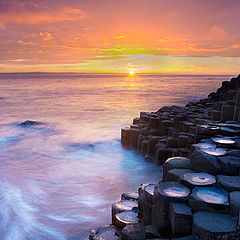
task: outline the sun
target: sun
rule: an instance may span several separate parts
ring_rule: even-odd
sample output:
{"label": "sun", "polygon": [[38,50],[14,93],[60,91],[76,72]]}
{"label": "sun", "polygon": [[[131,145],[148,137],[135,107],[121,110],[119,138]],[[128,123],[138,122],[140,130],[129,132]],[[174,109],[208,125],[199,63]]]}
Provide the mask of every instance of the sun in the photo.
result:
{"label": "sun", "polygon": [[133,71],[129,71],[129,75],[132,76],[136,73]]}

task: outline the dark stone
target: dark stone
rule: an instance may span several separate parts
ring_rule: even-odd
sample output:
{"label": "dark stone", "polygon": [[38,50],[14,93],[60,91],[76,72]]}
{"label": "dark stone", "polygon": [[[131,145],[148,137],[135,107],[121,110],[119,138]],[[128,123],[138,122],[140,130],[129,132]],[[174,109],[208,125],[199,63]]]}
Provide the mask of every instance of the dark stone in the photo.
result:
{"label": "dark stone", "polygon": [[213,121],[219,121],[221,117],[221,111],[214,110],[210,112],[211,114],[210,115],[210,119]]}
{"label": "dark stone", "polygon": [[222,171],[222,169],[215,156],[208,154],[202,151],[196,150],[195,149],[191,155],[191,166],[192,170],[200,172],[206,172],[213,175],[217,175],[221,173]]}
{"label": "dark stone", "polygon": [[139,124],[140,122],[140,118],[134,118],[133,121],[134,126],[135,124]]}
{"label": "dark stone", "polygon": [[147,155],[153,156],[154,154],[154,149],[159,140],[159,137],[157,136],[149,136],[148,139],[149,140],[147,153],[149,154]]}
{"label": "dark stone", "polygon": [[218,160],[220,164],[222,167],[223,173],[224,175],[228,175],[232,176],[237,175],[239,174],[240,164],[240,158],[232,156],[221,156],[223,157],[218,157]]}
{"label": "dark stone", "polygon": [[164,144],[160,145],[159,145],[156,151],[156,153],[154,157],[155,162],[159,165],[161,165],[165,162],[168,157],[168,153],[166,147],[166,145]]}
{"label": "dark stone", "polygon": [[164,179],[168,171],[173,169],[176,168],[185,169],[189,169],[190,167],[190,160],[188,158],[182,157],[171,157],[173,158],[168,158],[165,162],[163,166],[163,177]]}
{"label": "dark stone", "polygon": [[133,200],[137,201],[139,197],[139,196],[137,192],[132,192],[130,193],[122,193],[121,198],[121,200]]}
{"label": "dark stone", "polygon": [[175,137],[169,136],[167,139],[167,147],[174,148],[178,147],[178,139]]}
{"label": "dark stone", "polygon": [[125,200],[121,200],[113,204],[112,205],[112,223],[115,225],[116,214],[122,212],[129,210],[133,210],[133,209],[138,207],[138,203],[137,201]]}
{"label": "dark stone", "polygon": [[19,124],[16,125],[18,126],[27,128],[28,127],[38,127],[46,125],[45,123],[41,122],[34,121],[30,120],[26,120],[28,121],[25,121]]}
{"label": "dark stone", "polygon": [[145,225],[147,225],[151,224],[152,218],[152,202],[154,191],[155,184],[142,184],[139,189],[139,195],[138,206],[140,211],[139,214],[140,218],[143,219]]}
{"label": "dark stone", "polygon": [[193,234],[197,237],[201,239],[208,240],[237,240],[237,235],[236,231],[237,223],[235,219],[230,215],[226,214],[215,213],[200,211],[193,215]]}
{"label": "dark stone", "polygon": [[228,200],[228,193],[224,190],[220,188],[214,187],[197,187],[193,189],[192,193],[189,198],[188,203],[188,204],[194,212],[201,210],[207,211],[224,212],[228,212],[229,203]]}
{"label": "dark stone", "polygon": [[231,156],[235,157],[240,158],[240,150],[232,150],[228,152],[228,155]]}
{"label": "dark stone", "polygon": [[175,237],[186,236],[191,234],[192,232],[192,214],[191,210],[186,204],[182,203],[170,203],[169,213],[170,217],[170,222],[172,235]]}
{"label": "dark stone", "polygon": [[148,145],[149,141],[146,139],[147,140],[143,140],[141,144],[141,154],[143,155],[147,154],[148,149]]}
{"label": "dark stone", "polygon": [[144,123],[148,123],[149,122],[149,118],[150,114],[149,112],[140,112],[140,121]]}
{"label": "dark stone", "polygon": [[156,239],[161,237],[161,236],[158,232],[156,228],[152,225],[149,225],[145,226],[145,238],[148,239]]}
{"label": "dark stone", "polygon": [[138,212],[133,210],[129,210],[131,211],[127,211],[121,212],[116,214],[115,223],[114,225],[120,229],[124,228],[127,224],[128,224],[138,223],[139,219],[138,216]]}
{"label": "dark stone", "polygon": [[89,238],[91,240],[119,240],[121,239],[117,236],[119,233],[119,232],[115,226],[111,225],[103,227],[101,227],[97,228],[96,230],[92,230],[90,235]]}
{"label": "dark stone", "polygon": [[197,125],[196,128],[196,132],[197,134],[201,134],[209,136],[212,136],[218,134],[219,130],[219,127],[212,125],[208,125],[204,124],[202,125]]}
{"label": "dark stone", "polygon": [[188,136],[184,135],[179,135],[178,138],[178,147],[181,148],[186,148],[188,145]]}
{"label": "dark stone", "polygon": [[207,173],[197,173],[194,172],[190,173],[186,173],[180,176],[179,179],[180,183],[181,183],[188,187],[192,189],[192,188],[197,187],[208,187],[213,186],[216,182],[216,177]]}
{"label": "dark stone", "polygon": [[139,135],[137,141],[137,149],[140,153],[141,151],[141,145],[143,140],[147,140],[147,136],[141,135]]}
{"label": "dark stone", "polygon": [[142,223],[138,223],[134,224],[129,224],[124,227],[122,231],[121,238],[121,240],[143,240],[145,239],[144,224]]}
{"label": "dark stone", "polygon": [[186,173],[190,173],[194,172],[190,169],[184,169],[174,168],[176,169],[172,169],[167,172],[166,175],[164,175],[163,181],[174,181],[172,182],[176,181],[175,182],[179,181],[179,178]]}
{"label": "dark stone", "polygon": [[152,221],[153,224],[159,232],[163,231],[166,232],[168,231],[170,227],[169,216],[169,206],[170,202],[186,202],[187,199],[190,193],[189,189],[187,188],[183,185],[177,182],[165,182],[157,185],[155,188],[153,199]]}
{"label": "dark stone", "polygon": [[240,191],[240,176],[232,176],[218,175],[217,178],[217,183],[227,190],[228,191],[230,192],[235,191]]}
{"label": "dark stone", "polygon": [[159,129],[159,116],[155,114],[151,114],[149,120],[149,124],[150,128],[155,129]]}
{"label": "dark stone", "polygon": [[231,192],[229,195],[230,203],[230,213],[237,218],[239,214],[240,210],[240,191],[233,191],[235,192]]}

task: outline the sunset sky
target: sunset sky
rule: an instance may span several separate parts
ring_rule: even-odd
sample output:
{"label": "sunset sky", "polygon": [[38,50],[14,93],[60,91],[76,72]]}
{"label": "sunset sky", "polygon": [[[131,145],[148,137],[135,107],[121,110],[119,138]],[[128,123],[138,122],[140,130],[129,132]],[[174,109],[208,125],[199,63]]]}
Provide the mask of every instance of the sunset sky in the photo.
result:
{"label": "sunset sky", "polygon": [[146,72],[200,74],[238,74],[240,69],[240,0],[96,0],[0,0],[0,72],[80,72],[116,72],[125,73],[131,71],[139,73]]}

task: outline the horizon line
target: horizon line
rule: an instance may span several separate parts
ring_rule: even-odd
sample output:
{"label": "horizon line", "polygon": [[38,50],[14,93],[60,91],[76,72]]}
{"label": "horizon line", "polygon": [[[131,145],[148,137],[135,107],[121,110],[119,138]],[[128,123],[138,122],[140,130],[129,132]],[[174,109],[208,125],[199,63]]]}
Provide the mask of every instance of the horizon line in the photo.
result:
{"label": "horizon line", "polygon": [[[0,74],[106,74],[123,75],[129,75],[129,73],[117,72],[50,72],[45,71],[47,72],[29,71],[31,72],[0,72]],[[155,75],[216,75],[224,75],[228,76],[233,75],[237,75],[240,73],[171,73],[165,72],[167,73],[159,72],[138,72],[140,73],[135,72],[135,75],[150,75],[148,74]]]}

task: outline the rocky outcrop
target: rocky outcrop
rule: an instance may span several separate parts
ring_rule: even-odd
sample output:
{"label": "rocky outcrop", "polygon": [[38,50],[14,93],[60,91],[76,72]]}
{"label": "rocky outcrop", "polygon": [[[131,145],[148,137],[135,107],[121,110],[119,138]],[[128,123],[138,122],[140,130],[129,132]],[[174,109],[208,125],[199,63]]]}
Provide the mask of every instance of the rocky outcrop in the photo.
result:
{"label": "rocky outcrop", "polygon": [[[152,161],[163,166],[163,179],[159,179],[159,184],[143,184],[138,188],[138,193],[123,194],[121,201],[112,205],[112,222],[111,235],[113,231],[115,236],[100,238],[108,240],[120,238],[125,239],[176,239],[189,240],[200,239],[204,240],[221,239],[238,240],[240,235],[240,123],[240,75],[228,81],[224,81],[217,91],[209,94],[207,98],[196,102],[189,102],[185,107],[169,106],[163,107],[156,112],[141,112],[139,118],[135,118],[131,126],[121,130],[121,142],[123,147],[137,151],[143,155],[147,161]],[[96,231],[91,235],[91,239],[98,235]],[[107,226],[106,231],[111,227]]]}

